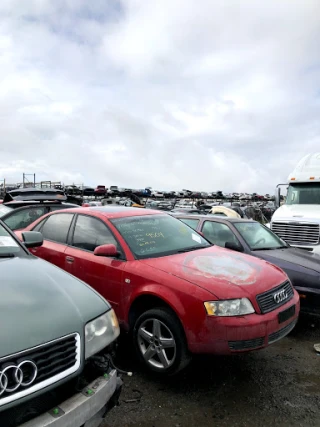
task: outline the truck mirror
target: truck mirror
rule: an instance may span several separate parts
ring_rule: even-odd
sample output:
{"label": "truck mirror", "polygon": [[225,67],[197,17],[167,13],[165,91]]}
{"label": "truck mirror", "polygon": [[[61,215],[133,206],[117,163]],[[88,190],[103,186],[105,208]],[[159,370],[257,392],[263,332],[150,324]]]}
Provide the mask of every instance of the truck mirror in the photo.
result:
{"label": "truck mirror", "polygon": [[278,187],[276,188],[275,197],[275,207],[278,208],[280,207],[280,187]]}

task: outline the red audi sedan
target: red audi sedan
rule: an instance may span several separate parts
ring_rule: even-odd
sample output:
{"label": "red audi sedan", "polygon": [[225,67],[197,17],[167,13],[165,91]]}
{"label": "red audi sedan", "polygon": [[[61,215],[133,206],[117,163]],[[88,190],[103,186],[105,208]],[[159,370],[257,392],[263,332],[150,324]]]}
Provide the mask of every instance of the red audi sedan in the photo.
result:
{"label": "red audi sedan", "polygon": [[104,206],[69,209],[48,214],[30,225],[26,230],[42,231],[44,242],[42,247],[30,249],[34,254],[52,263],[89,284],[112,304],[123,328],[132,334],[134,346],[141,361],[150,369],[160,373],[173,374],[185,367],[194,353],[220,354],[230,354],[261,349],[286,336],[295,326],[300,308],[298,295],[287,276],[281,269],[265,261],[212,245],[189,226],[167,214],[156,211],[117,206]]}

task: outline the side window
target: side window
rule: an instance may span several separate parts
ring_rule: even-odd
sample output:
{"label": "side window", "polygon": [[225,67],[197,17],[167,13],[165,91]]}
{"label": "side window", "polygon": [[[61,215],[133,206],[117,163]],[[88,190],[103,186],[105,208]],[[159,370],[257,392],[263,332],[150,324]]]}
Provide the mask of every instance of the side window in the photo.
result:
{"label": "side window", "polygon": [[9,228],[13,230],[16,230],[24,228],[28,226],[33,222],[43,215],[47,213],[46,207],[33,207],[26,209],[16,211],[6,219],[4,221]]}
{"label": "side window", "polygon": [[77,219],[74,232],[72,245],[78,248],[90,251],[94,251],[95,247],[105,244],[114,244],[119,250],[119,245],[111,232],[104,223],[97,219],[89,216],[79,215]]}
{"label": "side window", "polygon": [[203,227],[202,231],[205,237],[212,243],[218,245],[216,246],[225,247],[225,242],[231,242],[241,244],[230,228],[226,225],[218,222],[210,221],[205,221]]}
{"label": "side window", "polygon": [[51,240],[58,243],[67,244],[67,238],[71,223],[73,218],[73,214],[61,213],[63,214],[55,214],[49,217],[44,224],[41,231],[43,235],[44,239]]}
{"label": "side window", "polygon": [[199,224],[199,220],[198,219],[182,218],[181,219],[182,223],[183,222],[195,230],[197,230],[198,224]]}
{"label": "side window", "polygon": [[32,230],[33,231],[37,231],[41,232],[42,231],[41,229],[45,222],[46,222],[47,218],[45,218],[45,219],[39,222]]}

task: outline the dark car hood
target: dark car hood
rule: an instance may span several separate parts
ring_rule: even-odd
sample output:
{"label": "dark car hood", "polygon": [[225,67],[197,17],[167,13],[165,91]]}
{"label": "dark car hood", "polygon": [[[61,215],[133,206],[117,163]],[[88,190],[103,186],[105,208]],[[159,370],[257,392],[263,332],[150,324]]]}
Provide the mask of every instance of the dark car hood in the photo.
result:
{"label": "dark car hood", "polygon": [[251,253],[257,257],[258,257],[268,261],[282,268],[288,275],[294,286],[302,287],[305,286],[320,289],[320,256],[305,250],[296,248],[291,248],[255,251]]}
{"label": "dark car hood", "polygon": [[83,337],[84,324],[108,310],[111,306],[87,285],[60,269],[47,262],[32,256],[24,258],[17,257],[13,258],[0,259],[0,286],[1,290],[0,307],[0,358],[30,348],[71,333],[77,332]]}
{"label": "dark car hood", "polygon": [[251,297],[266,291],[284,282],[287,278],[283,271],[274,266],[269,263],[251,256],[214,246],[208,248],[196,250],[191,252],[157,258],[153,258],[142,260],[141,262],[166,273],[188,281],[208,291],[220,299],[226,299],[237,298],[246,296]]}

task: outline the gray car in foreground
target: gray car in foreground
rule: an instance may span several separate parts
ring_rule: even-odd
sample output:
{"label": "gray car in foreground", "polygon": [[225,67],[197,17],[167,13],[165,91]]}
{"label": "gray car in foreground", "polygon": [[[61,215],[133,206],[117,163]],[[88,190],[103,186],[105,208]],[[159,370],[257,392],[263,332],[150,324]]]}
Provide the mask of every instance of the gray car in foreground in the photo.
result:
{"label": "gray car in foreground", "polygon": [[114,344],[119,334],[118,320],[110,305],[89,286],[55,266],[30,254],[26,248],[42,245],[42,234],[35,232],[23,232],[24,244],[21,244],[8,228],[0,221],[0,325],[0,426],[11,427],[95,427],[100,424],[108,409],[116,403],[122,384],[116,370],[112,368],[112,355]]}

